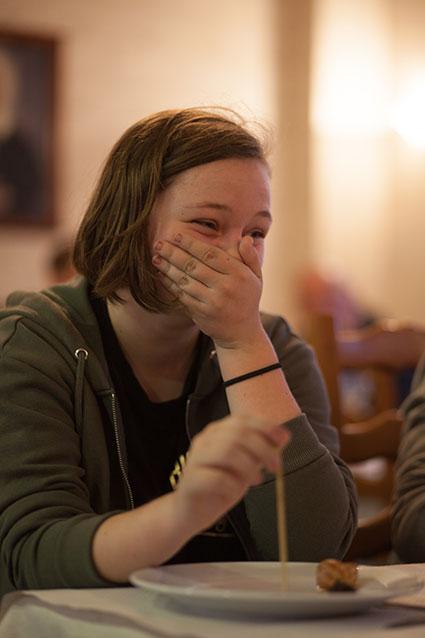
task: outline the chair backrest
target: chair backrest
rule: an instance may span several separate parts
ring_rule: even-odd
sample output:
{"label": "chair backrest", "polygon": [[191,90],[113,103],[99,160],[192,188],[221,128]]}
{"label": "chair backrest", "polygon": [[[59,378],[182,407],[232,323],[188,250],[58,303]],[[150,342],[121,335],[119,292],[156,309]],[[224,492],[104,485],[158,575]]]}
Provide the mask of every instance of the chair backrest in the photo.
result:
{"label": "chair backrest", "polygon": [[333,424],[339,429],[342,425],[343,419],[341,408],[341,399],[339,377],[341,369],[333,319],[331,315],[311,315],[308,332],[306,336],[316,353],[317,359],[323,375],[327,389],[331,407],[332,417]]}
{"label": "chair backrest", "polygon": [[425,348],[425,327],[394,320],[382,320],[370,326],[354,330],[335,331],[333,319],[331,315],[311,315],[307,338],[315,350],[327,387],[331,406],[334,425],[338,428],[351,419],[349,415],[344,415],[340,383],[341,373],[345,370],[367,371],[373,381],[373,415],[387,410],[397,408],[399,404],[398,378],[401,372],[415,368]]}
{"label": "chair backrest", "polygon": [[384,319],[362,329],[341,331],[335,334],[340,368],[348,370],[369,370],[374,382],[374,413],[377,414],[385,410],[399,407],[401,397],[400,386],[405,372],[413,371],[425,349],[425,326],[401,321]]}
{"label": "chair backrest", "polygon": [[[402,423],[401,418],[397,410],[399,403],[398,381],[401,371],[415,367],[425,349],[425,327],[393,321],[381,321],[370,327],[336,333],[332,317],[324,315],[311,316],[310,330],[307,337],[314,348],[327,386],[331,405],[333,422],[340,432],[341,456],[351,467],[358,489],[360,504],[373,501],[374,507],[362,517],[362,508],[357,532],[346,559],[363,559],[378,558],[390,550],[390,522],[393,481],[393,466],[397,453]],[[365,419],[351,422],[349,416],[344,414],[341,386],[341,377],[344,370],[366,371],[373,383],[370,412]]]}

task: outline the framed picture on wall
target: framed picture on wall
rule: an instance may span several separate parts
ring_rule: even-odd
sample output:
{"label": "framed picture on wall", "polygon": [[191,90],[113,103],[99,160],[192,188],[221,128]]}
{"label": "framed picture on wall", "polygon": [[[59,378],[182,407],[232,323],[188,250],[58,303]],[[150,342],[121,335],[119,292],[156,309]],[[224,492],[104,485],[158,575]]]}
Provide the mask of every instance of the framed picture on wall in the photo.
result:
{"label": "framed picture on wall", "polygon": [[57,44],[54,39],[4,31],[0,30],[0,225],[13,225],[48,226],[55,223],[55,181],[54,177],[55,123],[55,79]]}

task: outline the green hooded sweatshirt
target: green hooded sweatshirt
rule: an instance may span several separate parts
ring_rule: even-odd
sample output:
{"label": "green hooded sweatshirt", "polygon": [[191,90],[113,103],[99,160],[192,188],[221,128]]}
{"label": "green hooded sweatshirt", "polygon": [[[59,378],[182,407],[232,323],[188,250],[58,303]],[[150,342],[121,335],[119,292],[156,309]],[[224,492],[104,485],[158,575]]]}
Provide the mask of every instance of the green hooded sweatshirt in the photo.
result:
{"label": "green hooded sweatshirt", "polygon": [[[98,587],[110,585],[97,573],[92,557],[92,540],[98,526],[109,516],[132,507],[132,495],[127,473],[124,426],[105,358],[99,327],[90,302],[87,281],[77,277],[71,283],[53,287],[38,293],[14,293],[0,314],[0,594],[15,589],[74,587]],[[282,318],[262,314],[264,326],[274,345],[290,388],[304,413],[287,424],[293,436],[284,456],[289,560],[317,561],[330,557],[342,558],[355,532],[357,510],[355,489],[349,468],[338,458],[338,432],[330,425],[329,408],[323,382],[311,349],[293,333]],[[228,514],[229,521],[242,543],[248,560],[278,560],[275,505],[274,477],[266,474],[263,483],[250,489],[241,503]],[[195,389],[187,403],[187,430],[191,438],[208,423],[230,413],[212,340],[206,337]]]}

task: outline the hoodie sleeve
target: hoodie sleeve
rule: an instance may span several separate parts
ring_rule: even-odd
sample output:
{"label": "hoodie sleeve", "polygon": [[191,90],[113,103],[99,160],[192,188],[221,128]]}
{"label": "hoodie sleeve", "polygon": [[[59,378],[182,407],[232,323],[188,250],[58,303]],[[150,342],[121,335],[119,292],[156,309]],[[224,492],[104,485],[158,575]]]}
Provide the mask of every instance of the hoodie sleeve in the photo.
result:
{"label": "hoodie sleeve", "polygon": [[95,513],[91,506],[82,457],[81,441],[74,424],[74,375],[72,367],[72,356],[59,341],[43,339],[41,328],[33,330],[30,321],[11,316],[1,322],[0,337],[0,487],[0,501],[1,593],[14,589],[67,587],[96,587],[108,584],[97,574],[91,555],[92,538],[97,528],[112,512]]}

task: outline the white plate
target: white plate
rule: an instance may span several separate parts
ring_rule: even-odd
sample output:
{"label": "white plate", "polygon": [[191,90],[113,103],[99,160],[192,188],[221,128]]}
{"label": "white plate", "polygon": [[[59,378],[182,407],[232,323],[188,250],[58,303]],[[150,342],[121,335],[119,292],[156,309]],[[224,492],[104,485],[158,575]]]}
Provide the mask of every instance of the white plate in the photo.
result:
{"label": "white plate", "polygon": [[294,618],[336,616],[362,612],[391,598],[416,592],[424,582],[409,575],[399,567],[359,567],[359,588],[353,592],[324,592],[316,587],[316,563],[287,563],[287,590],[283,591],[281,585],[281,568],[279,562],[225,562],[171,565],[139,570],[131,575],[130,580],[133,585],[171,597],[174,601],[191,609],[216,610],[240,614]]}

